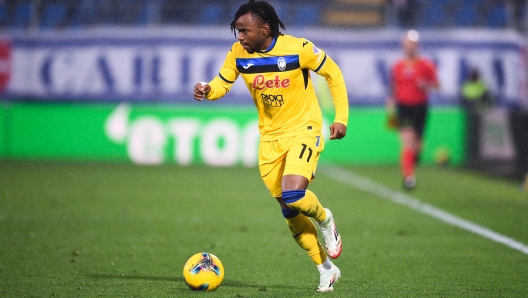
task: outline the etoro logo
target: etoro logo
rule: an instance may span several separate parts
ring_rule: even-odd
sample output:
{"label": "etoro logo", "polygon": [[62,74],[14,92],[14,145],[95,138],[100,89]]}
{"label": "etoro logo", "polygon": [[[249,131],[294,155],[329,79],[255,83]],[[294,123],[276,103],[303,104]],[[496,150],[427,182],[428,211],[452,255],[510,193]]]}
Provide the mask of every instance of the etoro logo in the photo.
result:
{"label": "etoro logo", "polygon": [[107,137],[112,141],[118,144],[125,144],[128,157],[136,164],[153,165],[168,163],[172,159],[179,165],[189,165],[195,163],[202,163],[212,166],[233,166],[239,164],[247,166],[255,166],[257,161],[259,133],[258,128],[258,120],[253,119],[244,123],[225,117],[214,117],[207,119],[200,115],[175,117],[163,120],[163,116],[150,114],[131,118],[132,108],[127,104],[120,104],[106,119],[104,130]]}

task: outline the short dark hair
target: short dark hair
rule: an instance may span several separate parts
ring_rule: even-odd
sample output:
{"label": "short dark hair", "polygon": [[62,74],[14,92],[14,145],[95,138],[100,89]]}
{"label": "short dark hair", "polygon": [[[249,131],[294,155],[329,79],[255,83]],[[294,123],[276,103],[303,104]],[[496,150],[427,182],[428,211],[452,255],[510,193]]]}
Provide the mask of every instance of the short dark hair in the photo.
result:
{"label": "short dark hair", "polygon": [[248,3],[241,5],[235,14],[234,18],[230,25],[231,27],[231,31],[236,35],[236,27],[235,29],[236,22],[241,16],[249,12],[251,12],[253,18],[260,18],[264,23],[268,23],[270,27],[272,36],[276,37],[281,34],[279,27],[285,30],[285,26],[279,18],[273,6],[268,3],[264,1],[260,1],[250,0]]}

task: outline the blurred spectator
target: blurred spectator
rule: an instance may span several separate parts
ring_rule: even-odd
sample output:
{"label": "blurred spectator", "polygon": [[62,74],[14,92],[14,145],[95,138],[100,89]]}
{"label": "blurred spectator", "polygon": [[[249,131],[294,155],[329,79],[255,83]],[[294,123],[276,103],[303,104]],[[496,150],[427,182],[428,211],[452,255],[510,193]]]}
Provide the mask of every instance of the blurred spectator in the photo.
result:
{"label": "blurred spectator", "polygon": [[[139,26],[151,24],[171,25],[175,24],[190,25],[196,24],[211,25],[224,25],[230,21],[232,11],[240,2],[233,0],[202,0],[191,2],[183,0],[50,0],[0,0],[0,28],[26,29],[39,27],[48,29],[57,28],[124,25],[129,26]],[[501,28],[511,27],[523,31],[527,30],[526,22],[527,0],[443,0],[439,1],[417,0],[392,0],[383,2],[390,6],[390,26],[397,24],[403,28],[414,28],[418,26],[425,28],[468,27]],[[270,0],[276,7],[277,13],[286,19],[290,18],[295,26],[311,26],[320,24],[320,16],[325,10],[326,1],[306,0],[294,0],[286,1]],[[361,11],[370,4],[354,4],[346,6]],[[329,2],[354,3],[357,1],[335,0]],[[362,0],[356,3],[370,3]]]}
{"label": "blurred spectator", "polygon": [[510,7],[512,19],[513,26],[517,29],[523,31],[527,29],[526,26],[526,7],[527,5],[526,0],[506,0],[506,3],[511,6]]}
{"label": "blurred spectator", "polygon": [[416,19],[418,10],[418,5],[417,0],[393,0],[393,4],[396,10],[397,14],[398,22],[400,27],[408,28],[415,27],[416,23]]}
{"label": "blurred spectator", "polygon": [[461,89],[461,94],[463,106],[468,110],[472,111],[492,104],[492,99],[489,91],[487,86],[481,77],[478,69],[474,68],[469,70],[469,72],[467,77],[463,83]]}

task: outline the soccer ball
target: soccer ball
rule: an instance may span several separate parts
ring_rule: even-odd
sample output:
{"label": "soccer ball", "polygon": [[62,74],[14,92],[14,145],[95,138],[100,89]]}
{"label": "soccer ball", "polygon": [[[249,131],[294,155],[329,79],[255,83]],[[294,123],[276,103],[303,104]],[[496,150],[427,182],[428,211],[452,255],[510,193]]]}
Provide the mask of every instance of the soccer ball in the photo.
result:
{"label": "soccer ball", "polygon": [[192,255],[187,261],[183,269],[183,274],[186,283],[189,288],[196,291],[213,291],[221,285],[224,277],[224,269],[222,264],[218,258],[214,255],[206,252],[202,252]]}

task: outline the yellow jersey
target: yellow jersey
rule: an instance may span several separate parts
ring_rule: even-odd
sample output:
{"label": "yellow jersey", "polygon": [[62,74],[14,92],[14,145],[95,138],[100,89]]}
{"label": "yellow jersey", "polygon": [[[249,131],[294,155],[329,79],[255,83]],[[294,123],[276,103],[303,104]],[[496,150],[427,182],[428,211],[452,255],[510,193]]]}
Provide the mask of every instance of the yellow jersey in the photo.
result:
{"label": "yellow jersey", "polygon": [[336,114],[334,121],[346,125],[348,121],[348,97],[342,73],[336,63],[320,49],[308,40],[287,35],[279,35],[265,51],[250,54],[244,49],[239,42],[234,43],[227,55],[218,75],[209,83],[211,90],[204,98],[211,100],[217,100],[228,92],[240,74],[243,78],[256,106],[259,117],[259,128],[262,141],[268,141],[299,134],[320,134],[322,126],[322,114],[310,76],[310,70],[325,77],[332,95]]}

